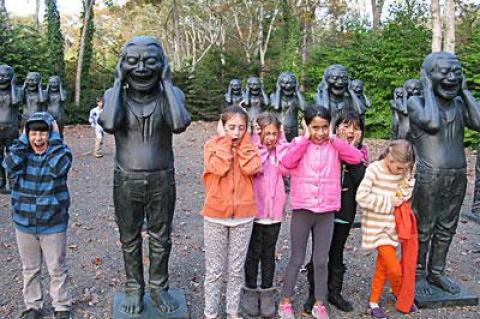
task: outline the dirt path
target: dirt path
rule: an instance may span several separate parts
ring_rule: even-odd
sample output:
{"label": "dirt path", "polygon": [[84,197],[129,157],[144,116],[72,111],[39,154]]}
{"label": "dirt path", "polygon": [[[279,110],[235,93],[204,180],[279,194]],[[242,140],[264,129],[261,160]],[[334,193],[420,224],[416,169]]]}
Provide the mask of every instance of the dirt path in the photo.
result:
{"label": "dirt path", "polygon": [[[113,162],[113,138],[108,136],[105,148],[105,158],[97,159],[87,154],[93,146],[94,136],[90,128],[85,126],[66,127],[66,140],[74,155],[74,164],[68,180],[72,198],[71,216],[68,235],[68,261],[75,304],[76,318],[110,319],[113,293],[120,289],[123,278],[123,266],[117,230],[113,217],[112,184]],[[171,286],[185,289],[192,319],[202,318],[204,261],[203,250],[203,222],[199,213],[204,199],[201,178],[203,162],[202,155],[203,144],[214,131],[214,123],[195,122],[191,125],[186,133],[175,137],[177,201],[173,238],[173,252],[170,262]],[[0,319],[16,318],[23,309],[22,294],[22,273],[10,217],[10,200],[8,196],[0,195],[0,298]],[[347,244],[345,256],[348,268],[344,292],[354,303],[355,313],[345,314],[332,309],[330,318],[369,318],[366,312],[370,281],[375,257],[359,250],[360,238],[358,230],[354,230]],[[462,218],[449,256],[448,271],[473,293],[480,294],[480,226]],[[480,318],[480,307],[447,308],[435,310],[424,310],[412,316],[401,316],[394,311],[392,298],[388,297],[383,299],[392,318]],[[282,227],[281,236],[277,245],[278,259],[276,282],[279,286],[285,268],[289,251],[288,220]],[[297,302],[298,310],[305,297],[305,274],[301,273],[298,285],[299,296]],[[378,149],[386,142],[368,140],[373,158],[377,157]],[[471,177],[464,210],[470,207],[472,192]],[[46,318],[52,318],[50,298],[46,298]],[[46,278],[44,287],[49,287]],[[470,155],[469,163],[475,158]],[[469,171],[472,176],[471,162]],[[145,264],[149,262],[146,257]]]}

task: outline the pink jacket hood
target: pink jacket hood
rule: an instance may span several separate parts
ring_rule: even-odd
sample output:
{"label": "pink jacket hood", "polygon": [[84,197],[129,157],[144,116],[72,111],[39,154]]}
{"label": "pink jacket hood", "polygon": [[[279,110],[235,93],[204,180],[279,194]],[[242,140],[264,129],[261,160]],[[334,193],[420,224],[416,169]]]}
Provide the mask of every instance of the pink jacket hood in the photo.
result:
{"label": "pink jacket hood", "polygon": [[336,211],[340,210],[341,202],[341,161],[351,164],[359,164],[363,157],[362,152],[341,139],[335,137],[321,144],[315,144],[305,137],[301,136],[294,139],[291,143],[287,152],[282,161],[282,165],[289,170],[291,178],[290,201],[290,207],[293,209],[305,209],[317,213],[322,213]]}

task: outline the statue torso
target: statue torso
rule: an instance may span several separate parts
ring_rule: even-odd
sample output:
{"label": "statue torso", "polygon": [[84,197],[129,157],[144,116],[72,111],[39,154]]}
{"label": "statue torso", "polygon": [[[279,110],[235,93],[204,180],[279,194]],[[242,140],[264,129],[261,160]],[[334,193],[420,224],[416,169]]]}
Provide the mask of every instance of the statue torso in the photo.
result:
{"label": "statue torso", "polygon": [[59,93],[50,93],[48,97],[48,104],[47,111],[54,117],[57,122],[62,122],[64,117],[64,104],[61,100],[61,97]]}
{"label": "statue torso", "polygon": [[172,146],[172,133],[165,120],[163,108],[167,106],[167,101],[163,95],[159,97],[154,101],[146,105],[138,104],[132,101],[124,94],[123,106],[125,114],[122,127],[116,130],[114,134],[116,146],[116,164],[126,171],[156,171],[174,168],[174,160]]}
{"label": "statue torso", "polygon": [[283,95],[280,100],[280,104],[282,119],[282,124],[287,127],[298,127],[298,112],[299,104],[297,96],[293,95],[294,96],[285,96]]}
{"label": "statue torso", "polygon": [[251,122],[254,122],[258,115],[263,112],[265,106],[263,97],[261,96],[250,96],[249,106],[248,104],[247,111],[248,115]]}
{"label": "statue torso", "polygon": [[25,97],[24,99],[25,103],[23,113],[24,117],[27,118],[32,114],[36,112],[39,112],[44,111],[38,92],[33,92],[25,91]]}
{"label": "statue torso", "polygon": [[440,127],[438,133],[430,134],[419,127],[414,123],[410,123],[410,138],[414,145],[417,165],[426,168],[439,168],[446,169],[466,168],[466,160],[464,148],[464,118],[462,100],[458,98],[453,100],[448,107],[440,107],[439,111],[440,119]]}
{"label": "statue torso", "polygon": [[12,101],[11,90],[4,92],[0,92],[0,138],[16,138],[18,135],[18,105],[12,105]]}

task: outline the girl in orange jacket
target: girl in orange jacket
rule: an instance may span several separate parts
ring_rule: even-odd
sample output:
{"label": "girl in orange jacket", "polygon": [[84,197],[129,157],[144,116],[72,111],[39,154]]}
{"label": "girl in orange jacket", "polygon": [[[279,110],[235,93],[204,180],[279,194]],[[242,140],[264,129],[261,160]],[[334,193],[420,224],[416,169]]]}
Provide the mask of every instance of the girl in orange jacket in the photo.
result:
{"label": "girl in orange jacket", "polygon": [[205,297],[204,315],[206,319],[220,318],[219,310],[223,277],[227,275],[226,311],[228,319],[239,319],[239,302],[241,290],[244,282],[244,264],[251,234],[254,218],[257,213],[253,188],[253,175],[261,170],[261,159],[256,146],[251,143],[250,136],[247,132],[248,115],[241,107],[234,106],[225,108],[217,127],[217,135],[211,138],[204,146],[204,169],[203,180],[205,188],[205,202],[202,212],[204,219],[204,237],[206,272],[204,285]]}

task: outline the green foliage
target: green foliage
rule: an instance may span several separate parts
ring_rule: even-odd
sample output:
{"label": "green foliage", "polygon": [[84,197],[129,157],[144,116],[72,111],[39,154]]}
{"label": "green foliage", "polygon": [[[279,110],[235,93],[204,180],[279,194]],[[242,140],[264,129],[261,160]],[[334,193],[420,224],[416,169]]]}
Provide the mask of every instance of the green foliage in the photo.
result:
{"label": "green foliage", "polygon": [[46,0],[45,3],[46,8],[45,15],[45,19],[47,26],[47,32],[46,37],[48,70],[50,71],[46,74],[43,76],[58,75],[63,79],[65,79],[65,70],[64,47],[64,39],[61,31],[60,16],[57,7],[56,0]]}
{"label": "green foliage", "polygon": [[431,34],[421,22],[419,16],[412,12],[400,10],[394,13],[394,18],[378,30],[371,30],[359,28],[344,37],[342,41],[326,42],[325,46],[317,47],[313,52],[307,70],[309,81],[309,88],[307,96],[311,99],[314,95],[316,86],[322,79],[325,68],[331,64],[338,63],[347,67],[351,78],[361,79],[365,82],[366,91],[372,102],[372,106],[366,114],[367,136],[379,138],[388,138],[390,134],[391,120],[391,114],[389,102],[392,97],[392,93],[395,88],[403,85],[404,81],[410,78],[418,78],[420,66],[424,57],[429,53]]}

